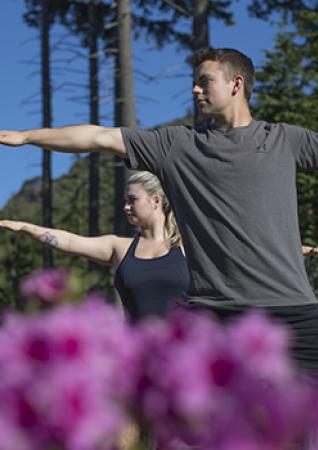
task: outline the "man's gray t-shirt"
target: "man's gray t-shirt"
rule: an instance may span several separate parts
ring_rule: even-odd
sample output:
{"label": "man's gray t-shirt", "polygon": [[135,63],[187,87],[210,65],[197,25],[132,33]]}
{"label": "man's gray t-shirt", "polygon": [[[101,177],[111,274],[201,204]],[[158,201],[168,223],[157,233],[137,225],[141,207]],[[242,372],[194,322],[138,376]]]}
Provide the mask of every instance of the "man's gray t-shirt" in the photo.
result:
{"label": "man's gray t-shirt", "polygon": [[318,134],[295,126],[284,124],[272,124],[253,120],[249,125],[224,132],[208,127],[199,130],[185,126],[174,126],[152,130],[121,129],[131,168],[151,171],[158,176],[173,208],[183,239],[191,277],[191,285],[188,293],[193,303],[220,306],[229,305],[282,306],[315,303],[316,299],[308,282],[301,246],[297,212],[296,169],[318,169]]}

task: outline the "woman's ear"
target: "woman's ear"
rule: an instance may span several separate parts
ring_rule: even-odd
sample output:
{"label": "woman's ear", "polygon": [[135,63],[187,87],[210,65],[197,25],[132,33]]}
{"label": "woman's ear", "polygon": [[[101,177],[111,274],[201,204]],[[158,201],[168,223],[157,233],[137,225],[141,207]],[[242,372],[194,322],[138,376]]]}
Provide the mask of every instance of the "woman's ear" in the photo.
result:
{"label": "woman's ear", "polygon": [[161,196],[157,195],[154,195],[152,199],[153,199],[153,203],[155,208],[158,208],[156,207],[161,206],[162,202]]}

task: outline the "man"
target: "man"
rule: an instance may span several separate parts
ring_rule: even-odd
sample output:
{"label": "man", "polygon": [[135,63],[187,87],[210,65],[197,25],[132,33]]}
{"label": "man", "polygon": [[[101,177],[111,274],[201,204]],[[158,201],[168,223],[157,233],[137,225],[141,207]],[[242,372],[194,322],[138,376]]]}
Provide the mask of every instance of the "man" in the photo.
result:
{"label": "man", "polygon": [[199,110],[207,120],[207,126],[197,129],[184,126],[175,126],[146,131],[123,128],[108,129],[91,125],[17,132],[0,132],[0,143],[13,146],[32,144],[52,150],[72,152],[109,150],[126,159],[131,168],[152,171],[160,178],[175,213],[182,235],[191,275],[191,283],[186,304],[195,307],[207,307],[213,310],[222,318],[230,317],[251,307],[263,308],[290,324],[298,333],[294,348],[296,358],[301,366],[307,369],[318,370],[318,304],[306,276],[299,233],[295,179],[296,169],[318,169],[318,134],[298,127],[285,124],[270,124],[252,119],[248,103],[253,88],[254,70],[251,60],[237,50],[204,48],[194,53],[192,63],[195,69],[193,91]]}

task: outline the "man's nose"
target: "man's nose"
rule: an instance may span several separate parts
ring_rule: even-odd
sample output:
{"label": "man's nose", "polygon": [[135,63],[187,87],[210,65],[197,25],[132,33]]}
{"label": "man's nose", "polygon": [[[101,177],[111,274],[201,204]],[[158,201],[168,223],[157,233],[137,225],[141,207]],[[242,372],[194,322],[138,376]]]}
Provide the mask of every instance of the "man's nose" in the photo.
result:
{"label": "man's nose", "polygon": [[192,93],[194,94],[198,94],[202,92],[202,89],[198,84],[194,83],[192,89]]}

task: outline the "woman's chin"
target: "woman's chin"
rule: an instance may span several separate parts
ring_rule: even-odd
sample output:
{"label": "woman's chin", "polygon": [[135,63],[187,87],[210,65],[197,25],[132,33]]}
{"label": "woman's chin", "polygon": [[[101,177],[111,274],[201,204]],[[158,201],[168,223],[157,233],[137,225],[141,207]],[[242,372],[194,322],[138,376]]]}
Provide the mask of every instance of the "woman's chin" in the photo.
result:
{"label": "woman's chin", "polygon": [[136,220],[138,219],[132,216],[127,216],[127,219],[130,224],[136,226],[138,226],[139,222],[140,221]]}

